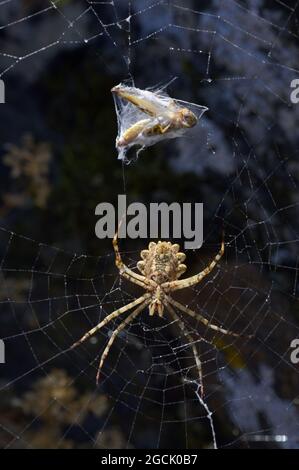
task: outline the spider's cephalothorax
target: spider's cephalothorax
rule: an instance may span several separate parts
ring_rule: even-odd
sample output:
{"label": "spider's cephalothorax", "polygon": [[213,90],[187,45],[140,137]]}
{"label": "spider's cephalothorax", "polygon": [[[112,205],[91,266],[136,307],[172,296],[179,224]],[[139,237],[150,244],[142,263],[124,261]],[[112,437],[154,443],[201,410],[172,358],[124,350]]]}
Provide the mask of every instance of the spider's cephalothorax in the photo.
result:
{"label": "spider's cephalothorax", "polygon": [[184,253],[179,252],[179,245],[170,243],[170,242],[159,241],[158,243],[152,242],[148,245],[148,249],[141,252],[141,258],[144,260],[138,262],[137,266],[139,270],[146,278],[155,282],[157,286],[154,290],[152,297],[152,301],[149,306],[149,312],[152,316],[156,311],[160,317],[162,316],[164,311],[164,291],[161,287],[162,283],[173,281],[179,278],[187,269],[185,264],[182,264],[186,257]]}

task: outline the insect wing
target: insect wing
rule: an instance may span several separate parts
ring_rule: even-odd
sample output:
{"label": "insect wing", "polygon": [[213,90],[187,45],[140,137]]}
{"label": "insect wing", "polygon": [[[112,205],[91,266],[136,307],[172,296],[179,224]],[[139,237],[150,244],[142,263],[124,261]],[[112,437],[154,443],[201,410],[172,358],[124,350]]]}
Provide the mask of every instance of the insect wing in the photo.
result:
{"label": "insect wing", "polygon": [[140,111],[153,117],[161,116],[166,118],[168,116],[170,107],[169,106],[170,101],[173,101],[165,93],[158,91],[154,92],[147,90],[142,90],[138,88],[119,85],[112,89],[113,93],[117,95],[121,99],[126,101],[137,107]]}

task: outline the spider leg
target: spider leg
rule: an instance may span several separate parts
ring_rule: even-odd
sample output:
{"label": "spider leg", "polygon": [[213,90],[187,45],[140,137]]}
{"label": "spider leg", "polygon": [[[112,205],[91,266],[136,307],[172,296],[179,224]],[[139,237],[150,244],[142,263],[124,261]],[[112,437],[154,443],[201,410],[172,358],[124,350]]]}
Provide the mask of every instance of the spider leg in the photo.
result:
{"label": "spider leg", "polygon": [[115,254],[115,263],[120,273],[120,275],[132,282],[146,289],[150,287],[156,288],[156,283],[133,271],[123,263],[120,253],[118,245],[118,231],[114,234],[113,242],[113,246]]}
{"label": "spider leg", "polygon": [[186,337],[187,338],[192,349],[198,372],[199,377],[199,381],[201,389],[201,396],[203,399],[204,391],[203,382],[201,361],[196,346],[192,337],[186,330],[184,322],[178,316],[175,311],[169,303],[166,303],[166,308],[174,319],[177,321],[183,333]]}
{"label": "spider leg", "polygon": [[225,248],[224,247],[224,241],[222,241],[221,248],[220,250],[213,260],[204,270],[197,274],[193,276],[189,277],[185,279],[172,281],[162,284],[162,288],[169,290],[167,291],[172,291],[189,287],[202,281],[203,278],[205,277],[214,269],[218,262],[222,257],[224,253]]}
{"label": "spider leg", "polygon": [[102,354],[99,365],[97,373],[96,380],[97,386],[99,382],[99,379],[102,367],[111,347],[118,334],[132,321],[133,321],[136,316],[149,304],[150,300],[145,300],[142,304],[137,307],[126,319],[122,321],[119,325],[113,332]]}
{"label": "spider leg", "polygon": [[113,319],[117,317],[128,310],[133,308],[146,300],[147,300],[150,295],[151,294],[145,294],[137,299],[136,299],[132,302],[122,307],[111,313],[106,317],[97,325],[86,333],[81,339],[74,343],[71,347],[71,349],[73,349],[84,342],[89,338],[92,336]]}
{"label": "spider leg", "polygon": [[[168,295],[167,300],[167,301],[175,307],[184,313],[186,313],[190,316],[198,320],[206,326],[211,329],[222,333],[228,335],[236,337],[244,337],[245,335],[238,334],[222,328],[209,322],[206,318],[181,304],[170,297]],[[247,336],[248,339],[252,336]]]}

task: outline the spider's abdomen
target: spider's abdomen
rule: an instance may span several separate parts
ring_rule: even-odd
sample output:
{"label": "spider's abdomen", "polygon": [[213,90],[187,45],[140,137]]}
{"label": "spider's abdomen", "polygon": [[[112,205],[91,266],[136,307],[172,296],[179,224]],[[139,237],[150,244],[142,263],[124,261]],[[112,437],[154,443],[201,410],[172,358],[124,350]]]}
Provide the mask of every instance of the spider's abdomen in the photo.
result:
{"label": "spider's abdomen", "polygon": [[186,266],[182,263],[186,257],[184,253],[179,252],[179,245],[168,242],[163,242],[159,241],[158,243],[151,242],[148,247],[148,250],[144,250],[140,253],[143,260],[138,262],[137,266],[141,273],[146,277],[153,280],[159,284],[178,279],[186,270]]}

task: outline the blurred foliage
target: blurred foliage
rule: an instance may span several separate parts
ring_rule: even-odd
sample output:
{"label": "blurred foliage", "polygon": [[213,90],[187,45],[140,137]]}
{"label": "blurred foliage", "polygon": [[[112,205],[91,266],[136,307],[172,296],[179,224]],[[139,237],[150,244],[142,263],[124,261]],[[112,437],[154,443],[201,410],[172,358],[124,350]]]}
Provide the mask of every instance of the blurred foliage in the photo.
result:
{"label": "blurred foliage", "polygon": [[45,208],[48,200],[51,189],[49,178],[49,167],[52,157],[49,143],[41,142],[42,143],[35,142],[31,134],[24,135],[20,146],[9,144],[6,145],[7,152],[3,157],[3,164],[10,168],[11,184],[11,188],[10,192],[4,193],[3,197],[4,207],[6,210],[14,208],[31,207]]}
{"label": "blurred foliage", "polygon": [[[97,421],[104,417],[108,409],[108,400],[105,395],[79,391],[76,387],[74,381],[64,369],[52,369],[48,375],[34,382],[32,388],[19,398],[8,398],[6,403],[0,407],[2,419],[9,418],[11,427],[15,428],[16,434],[25,428],[25,430],[12,446],[13,448],[27,447],[29,442],[31,448],[57,448],[57,444],[61,448],[74,448],[88,445],[93,446],[85,432],[79,439],[81,426],[85,426],[85,422],[92,417]],[[94,437],[96,446],[100,447],[111,448],[123,447],[126,442],[121,430],[116,425],[112,425]],[[66,435],[69,424],[74,426],[79,431],[72,436]],[[34,426],[30,426],[30,429],[26,429],[26,422],[34,422]],[[6,443],[1,441],[6,438],[0,434],[1,445]]]}
{"label": "blurred foliage", "polygon": [[6,278],[4,282],[0,275],[1,282],[0,283],[0,301],[9,299],[7,298],[12,299],[16,302],[21,302],[25,301],[27,295],[31,285],[31,280],[27,278],[27,279]]}
{"label": "blurred foliage", "polygon": [[227,364],[231,367],[235,369],[241,369],[247,367],[246,363],[240,352],[234,345],[230,344],[226,341],[221,338],[218,337],[213,340],[213,343],[217,348],[220,351],[224,354],[226,361]]}

